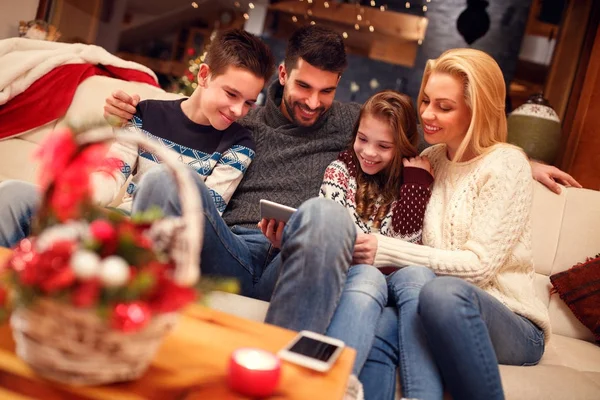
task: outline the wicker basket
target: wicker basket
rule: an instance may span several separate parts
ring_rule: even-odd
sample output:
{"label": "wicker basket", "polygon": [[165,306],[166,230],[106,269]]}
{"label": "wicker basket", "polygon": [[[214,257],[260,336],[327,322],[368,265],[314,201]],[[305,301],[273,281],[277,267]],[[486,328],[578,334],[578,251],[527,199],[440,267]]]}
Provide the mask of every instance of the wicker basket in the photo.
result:
{"label": "wicker basket", "polygon": [[[164,337],[174,325],[177,319],[177,313],[167,313],[154,316],[143,329],[134,333],[125,333],[112,329],[94,310],[79,308],[48,298],[41,298],[28,307],[20,307],[13,311],[10,322],[18,356],[40,375],[48,379],[64,383],[79,385],[96,385],[136,379],[146,371]],[[128,132],[118,139],[130,141],[151,151],[161,158],[175,176],[180,196],[183,217],[162,219],[154,223],[163,225],[162,233],[170,229],[172,247],[170,253],[175,265],[174,280],[181,284],[192,285],[199,279],[200,252],[203,232],[202,203],[190,175],[190,170],[178,161],[173,154],[136,132]],[[106,132],[90,131],[76,137],[80,145],[112,139]]]}

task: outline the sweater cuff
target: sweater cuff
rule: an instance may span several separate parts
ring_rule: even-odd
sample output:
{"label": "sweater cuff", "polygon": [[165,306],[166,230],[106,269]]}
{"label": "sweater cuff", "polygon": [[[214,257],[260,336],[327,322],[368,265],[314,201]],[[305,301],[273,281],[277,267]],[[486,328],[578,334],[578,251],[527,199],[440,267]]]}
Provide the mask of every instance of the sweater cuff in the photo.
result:
{"label": "sweater cuff", "polygon": [[427,246],[419,245],[401,240],[397,238],[392,238],[379,234],[375,234],[378,241],[378,246],[375,257],[374,264],[375,267],[389,266],[402,267],[411,265],[430,266],[429,256],[431,248]]}
{"label": "sweater cuff", "polygon": [[417,184],[429,187],[433,183],[434,179],[430,173],[424,169],[415,167],[404,167],[403,177],[403,183],[405,184],[410,183]]}

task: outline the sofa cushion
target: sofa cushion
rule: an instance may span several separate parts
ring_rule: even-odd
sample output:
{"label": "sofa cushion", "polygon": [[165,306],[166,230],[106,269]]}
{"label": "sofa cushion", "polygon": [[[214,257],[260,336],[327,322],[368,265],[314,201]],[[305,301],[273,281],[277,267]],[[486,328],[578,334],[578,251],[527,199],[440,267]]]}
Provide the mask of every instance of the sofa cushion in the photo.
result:
{"label": "sofa cushion", "polygon": [[0,171],[0,180],[14,179],[32,182],[36,182],[36,170],[37,164],[32,158],[33,152],[39,147],[37,144],[29,142],[20,138],[13,138],[0,141]]}
{"label": "sofa cushion", "polygon": [[266,316],[269,303],[259,300],[234,294],[216,291],[211,293],[207,297],[207,305],[211,308],[245,318],[260,322],[263,322]]}
{"label": "sofa cushion", "polygon": [[552,365],[539,365],[526,367],[500,365],[500,371],[506,400],[536,399],[553,400],[597,400],[600,392],[600,387],[595,380],[574,369],[562,366]]}
{"label": "sofa cushion", "polygon": [[532,249],[535,269],[537,273],[543,274],[548,276],[552,273],[552,269],[559,241],[565,205],[567,197],[567,191],[563,189],[560,195],[557,195],[546,188],[538,182],[535,182],[532,210]]}
{"label": "sofa cushion", "polygon": [[547,360],[545,355],[541,363],[548,366],[550,362],[555,365],[561,365],[582,371],[600,373],[600,347],[592,343],[582,340],[572,338],[560,335],[553,335],[551,340],[548,344],[549,348],[547,352],[552,353],[557,356]]}

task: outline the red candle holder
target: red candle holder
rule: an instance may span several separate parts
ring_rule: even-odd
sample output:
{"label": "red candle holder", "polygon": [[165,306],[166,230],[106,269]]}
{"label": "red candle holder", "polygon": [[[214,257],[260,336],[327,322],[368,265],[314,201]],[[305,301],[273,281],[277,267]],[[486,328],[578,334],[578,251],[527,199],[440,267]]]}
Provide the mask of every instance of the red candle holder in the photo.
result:
{"label": "red candle holder", "polygon": [[228,376],[228,385],[234,390],[244,395],[252,397],[265,397],[271,395],[277,387],[279,382],[281,371],[281,363],[278,357],[274,354],[263,350],[251,348],[242,348],[234,351],[230,358]]}

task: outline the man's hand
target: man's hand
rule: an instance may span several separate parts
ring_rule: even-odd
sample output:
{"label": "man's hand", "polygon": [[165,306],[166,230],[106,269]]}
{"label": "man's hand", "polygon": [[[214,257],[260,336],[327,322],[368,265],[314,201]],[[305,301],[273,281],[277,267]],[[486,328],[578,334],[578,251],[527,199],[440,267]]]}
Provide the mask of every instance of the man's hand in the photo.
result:
{"label": "man's hand", "polygon": [[531,164],[533,178],[544,185],[553,192],[560,194],[561,189],[557,182],[568,187],[570,186],[578,188],[582,187],[573,177],[557,168],[554,166],[544,164],[534,161],[530,161],[530,166]]}
{"label": "man's hand", "polygon": [[113,92],[110,97],[106,98],[104,109],[104,118],[113,126],[120,127],[126,124],[133,116],[136,112],[136,107],[140,100],[139,95],[135,94],[131,96],[120,90]]}
{"label": "man's hand", "polygon": [[271,243],[274,248],[281,248],[281,242],[285,225],[285,222],[281,221],[277,221],[273,219],[268,220],[263,218],[258,224],[258,226],[262,232],[267,238]]}
{"label": "man's hand", "polygon": [[352,259],[353,264],[364,264],[373,265],[374,263],[376,253],[378,246],[378,242],[376,236],[370,234],[358,233],[357,236],[354,248],[353,261]]}
{"label": "man's hand", "polygon": [[403,165],[406,167],[414,167],[423,169],[427,171],[433,176],[432,168],[428,159],[426,156],[415,156],[417,157],[405,158],[403,160]]}

